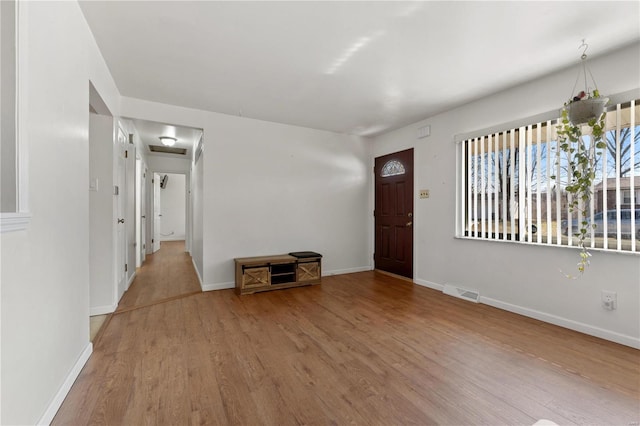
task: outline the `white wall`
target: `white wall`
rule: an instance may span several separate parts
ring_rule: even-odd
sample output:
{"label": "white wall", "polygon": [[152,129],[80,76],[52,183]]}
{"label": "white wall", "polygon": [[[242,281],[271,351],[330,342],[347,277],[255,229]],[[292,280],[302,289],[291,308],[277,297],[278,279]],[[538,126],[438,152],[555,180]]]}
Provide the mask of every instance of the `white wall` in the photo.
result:
{"label": "white wall", "polygon": [[371,256],[368,249],[370,239],[371,213],[369,188],[371,177],[370,142],[363,138],[155,103],[124,97],[122,101],[123,114],[132,117],[205,129],[206,153],[202,158],[203,166],[203,288],[208,289],[233,287],[234,277],[233,257],[286,253],[295,250],[312,250],[324,254],[323,269],[324,274],[371,269]]}
{"label": "white wall", "polygon": [[148,156],[148,164],[149,168],[152,172],[165,173],[189,173],[190,169],[190,159],[188,158],[172,157],[152,154]]}
{"label": "white wall", "polygon": [[19,2],[26,18],[19,30],[21,39],[28,40],[26,67],[21,69],[21,78],[29,90],[24,100],[26,129],[20,140],[28,146],[28,168],[30,211],[32,218],[28,230],[2,234],[1,309],[2,319],[1,388],[2,424],[33,424],[51,419],[91,351],[89,340],[89,160],[88,143],[89,111],[89,79],[93,82],[113,113],[117,114],[118,105],[112,102],[119,94],[99,54],[77,2]]}
{"label": "white wall", "polygon": [[203,185],[204,181],[203,164],[204,152],[198,160],[193,163],[191,174],[191,179],[192,221],[193,225],[192,230],[191,256],[202,287],[203,284],[203,237],[204,233],[203,228]]}
{"label": "white wall", "polygon": [[[415,147],[415,189],[430,189],[430,199],[415,199],[415,281],[437,288],[448,283],[479,289],[484,302],[640,348],[640,257],[633,255],[593,251],[592,264],[582,278],[575,281],[567,280],[558,270],[574,271],[578,256],[577,249],[455,239],[455,223],[456,146],[454,136],[561,108],[574,82],[579,69],[574,68],[509,90],[375,138],[373,151],[375,157],[411,147]],[[590,66],[601,93],[619,93],[638,88],[640,71],[640,46],[636,44],[607,56],[591,60]],[[600,293],[603,288],[618,292],[619,307],[616,311],[606,311],[600,307]],[[417,128],[431,124],[431,136],[425,139],[416,139]]]}
{"label": "white wall", "polygon": [[161,203],[161,215],[162,213],[160,236],[161,241],[166,241],[185,240],[186,220],[186,175],[180,174],[168,173],[165,187],[160,189]]}
{"label": "white wall", "polygon": [[115,279],[113,267],[114,240],[113,223],[113,164],[111,160],[113,147],[114,123],[113,117],[93,114],[90,117],[89,150],[89,161],[90,179],[97,183],[97,187],[89,191],[90,201],[90,246],[89,250],[90,274],[90,315],[102,314],[114,311],[117,304],[115,297]]}

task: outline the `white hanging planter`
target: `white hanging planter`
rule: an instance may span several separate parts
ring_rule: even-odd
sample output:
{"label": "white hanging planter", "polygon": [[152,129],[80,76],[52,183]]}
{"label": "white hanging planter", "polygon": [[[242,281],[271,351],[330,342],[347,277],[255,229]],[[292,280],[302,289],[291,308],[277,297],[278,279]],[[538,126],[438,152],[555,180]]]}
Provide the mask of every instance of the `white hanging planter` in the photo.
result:
{"label": "white hanging planter", "polygon": [[590,98],[572,102],[566,106],[570,122],[575,125],[578,125],[587,123],[591,120],[598,120],[604,111],[605,107],[609,100],[607,97],[599,97],[597,98]]}

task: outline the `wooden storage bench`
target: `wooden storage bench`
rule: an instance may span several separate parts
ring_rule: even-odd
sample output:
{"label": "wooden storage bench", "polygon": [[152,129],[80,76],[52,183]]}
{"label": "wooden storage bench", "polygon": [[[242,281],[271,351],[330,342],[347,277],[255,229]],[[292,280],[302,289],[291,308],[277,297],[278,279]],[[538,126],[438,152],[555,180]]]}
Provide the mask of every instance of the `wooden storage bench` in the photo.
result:
{"label": "wooden storage bench", "polygon": [[235,279],[236,291],[239,295],[272,290],[317,284],[321,283],[321,255],[313,252],[298,252],[293,254],[239,258],[235,258]]}

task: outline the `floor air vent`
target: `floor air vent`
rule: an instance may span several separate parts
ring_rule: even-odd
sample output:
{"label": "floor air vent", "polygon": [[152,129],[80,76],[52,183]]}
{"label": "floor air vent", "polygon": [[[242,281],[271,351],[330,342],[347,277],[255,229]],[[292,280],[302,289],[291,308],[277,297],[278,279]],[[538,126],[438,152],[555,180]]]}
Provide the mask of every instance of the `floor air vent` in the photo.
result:
{"label": "floor air vent", "polygon": [[479,296],[479,292],[476,290],[472,290],[459,287],[450,284],[446,284],[443,289],[443,293],[466,300],[471,301],[478,304]]}

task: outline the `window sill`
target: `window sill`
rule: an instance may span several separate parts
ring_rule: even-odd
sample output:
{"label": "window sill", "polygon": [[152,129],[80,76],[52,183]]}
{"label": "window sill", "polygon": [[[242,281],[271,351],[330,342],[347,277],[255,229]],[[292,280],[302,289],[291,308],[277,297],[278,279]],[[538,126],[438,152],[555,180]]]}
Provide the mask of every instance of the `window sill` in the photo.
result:
{"label": "window sill", "polygon": [[[490,243],[501,243],[523,245],[531,247],[552,248],[579,250],[581,248],[575,245],[557,244],[551,244],[532,242],[515,240],[508,240],[486,239],[463,236],[454,236],[454,239],[460,240]],[[603,249],[605,248],[587,246],[587,251],[606,253],[618,254],[636,256],[640,256],[640,241],[638,241],[636,251],[626,250],[619,250],[612,248]]]}
{"label": "window sill", "polygon": [[19,231],[27,229],[31,219],[31,214],[29,213],[19,212],[21,213],[1,213],[1,218],[0,229],[1,233],[12,232]]}

